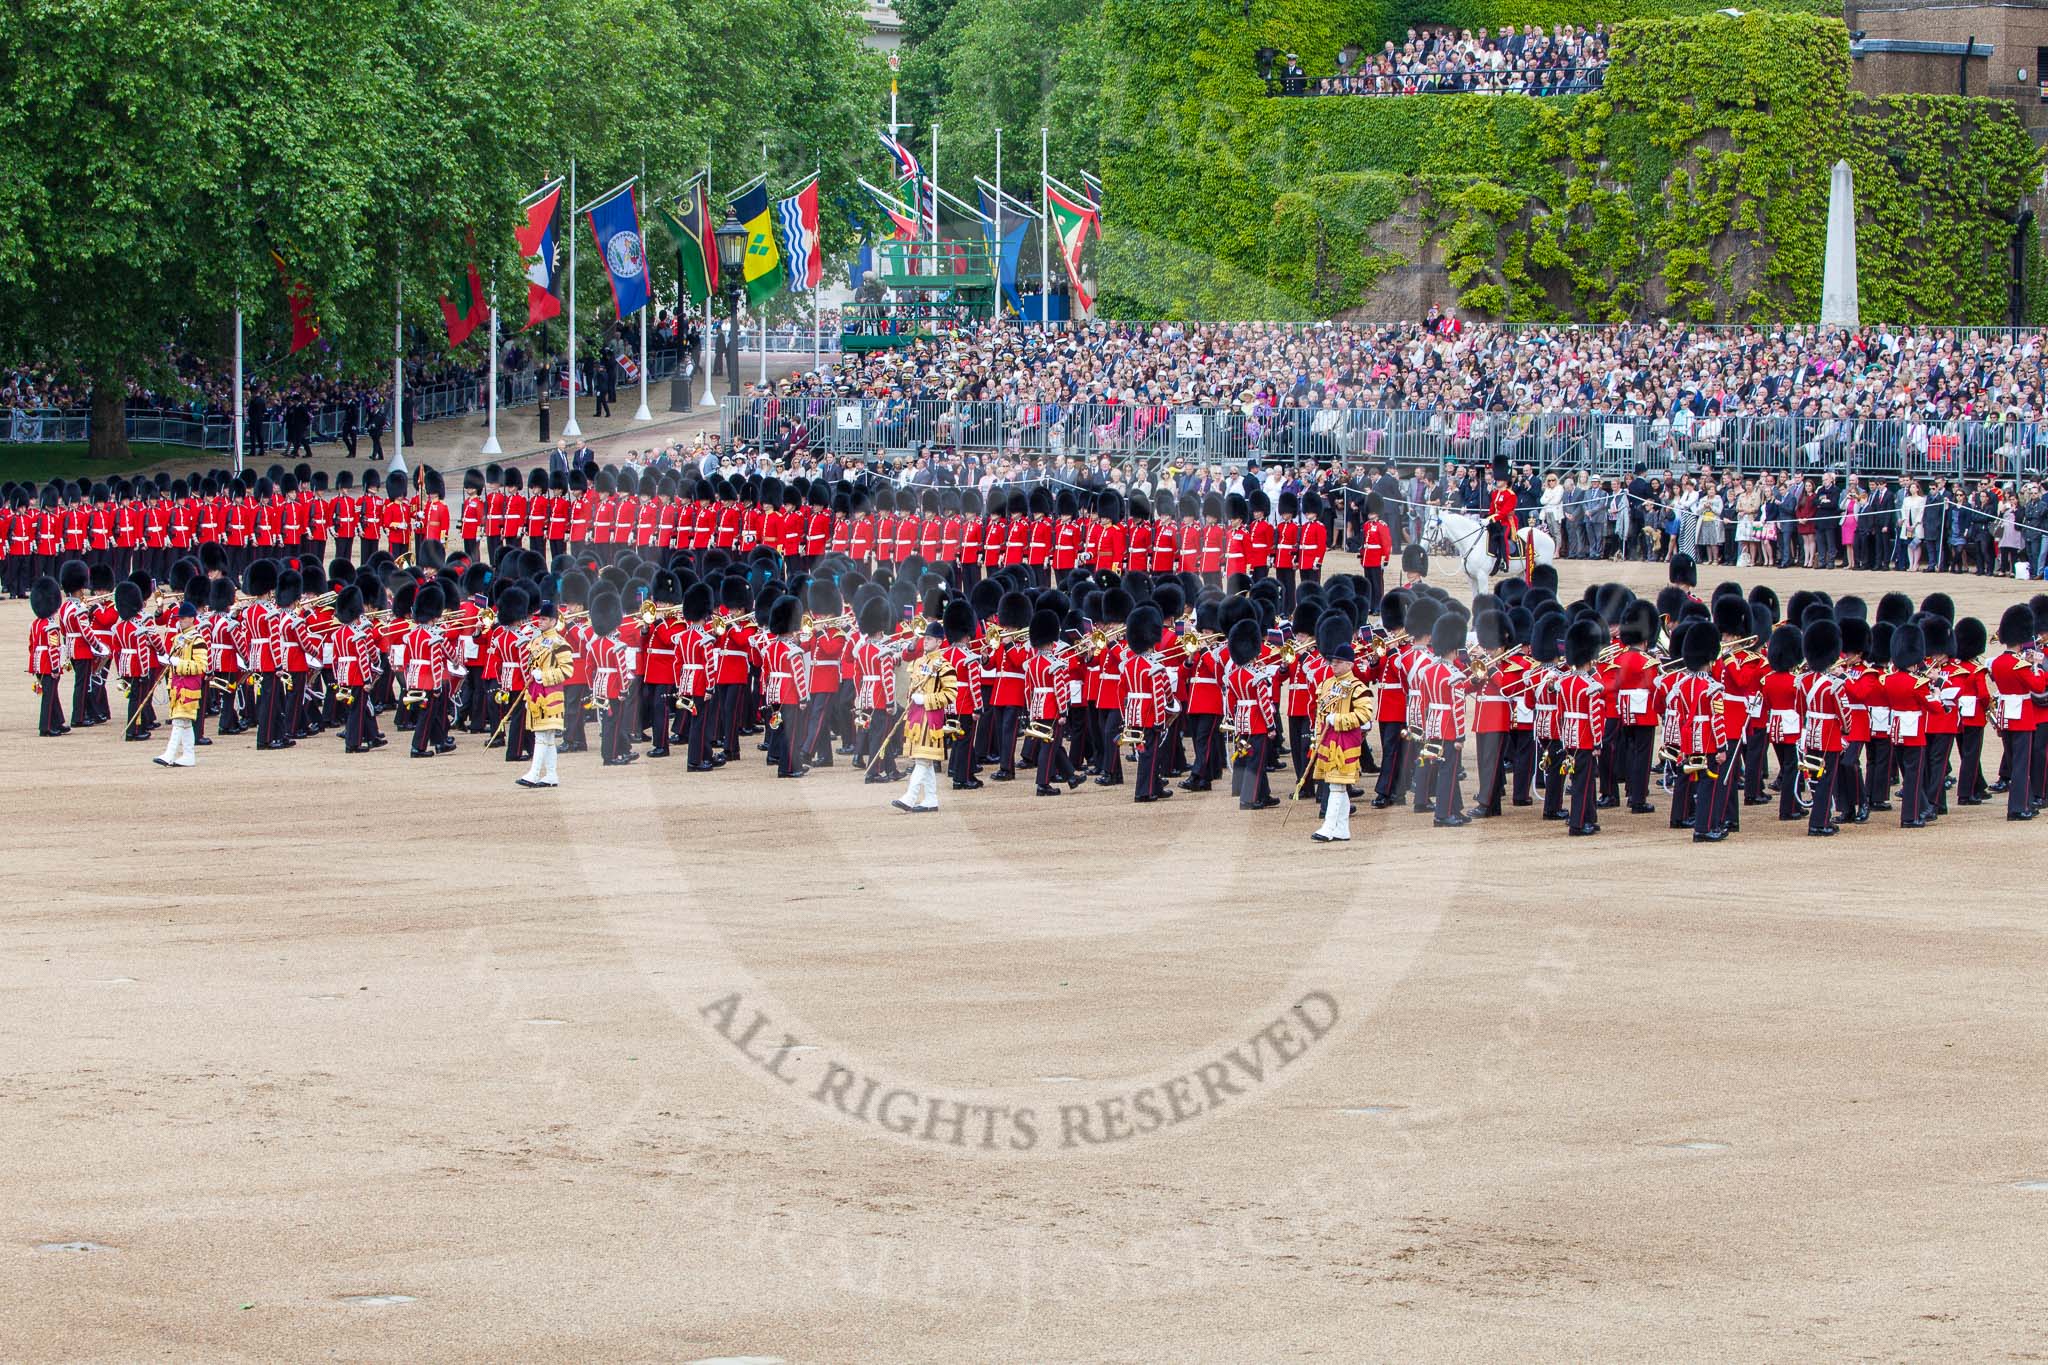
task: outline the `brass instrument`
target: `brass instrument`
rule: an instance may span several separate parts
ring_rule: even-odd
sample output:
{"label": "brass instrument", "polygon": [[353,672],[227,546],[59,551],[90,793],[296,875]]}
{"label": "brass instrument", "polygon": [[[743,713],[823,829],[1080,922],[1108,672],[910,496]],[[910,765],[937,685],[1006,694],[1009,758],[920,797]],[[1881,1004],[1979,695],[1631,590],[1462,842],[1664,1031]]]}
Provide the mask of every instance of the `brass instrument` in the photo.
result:
{"label": "brass instrument", "polygon": [[1281,644],[1278,649],[1277,660],[1283,666],[1291,664],[1298,654],[1314,647],[1314,636],[1305,634],[1297,633]]}
{"label": "brass instrument", "polygon": [[1686,775],[1693,776],[1703,775],[1710,780],[1718,780],[1719,773],[1712,768],[1710,756],[1704,755],[1695,755],[1684,760],[1682,770]]}
{"label": "brass instrument", "polygon": [[1117,740],[1118,746],[1129,752],[1134,759],[1146,743],[1143,730],[1139,727],[1127,724],[1119,733]]}
{"label": "brass instrument", "polygon": [[1576,755],[1574,750],[1564,749],[1555,766],[1555,775],[1566,779],[1573,775],[1576,765]]}
{"label": "brass instrument", "polygon": [[1050,723],[1040,719],[1033,719],[1024,726],[1021,733],[1025,739],[1037,741],[1041,743],[1053,743],[1055,736]]}
{"label": "brass instrument", "polygon": [[[712,635],[721,635],[728,630],[754,624],[754,613],[749,612],[726,617],[714,616],[706,628]],[[581,609],[580,614],[587,615],[587,609]]]}
{"label": "brass instrument", "polygon": [[1375,659],[1382,659],[1388,654],[1407,645],[1411,638],[1409,632],[1405,630],[1380,635],[1375,638],[1372,645]]}
{"label": "brass instrument", "polygon": [[[1428,740],[1423,743],[1418,752],[1418,763],[1434,763],[1444,759],[1445,753],[1442,743],[1436,740]],[[1571,759],[1568,753],[1565,762],[1565,771],[1568,776]]]}
{"label": "brass instrument", "polygon": [[1180,636],[1177,640],[1187,659],[1191,660],[1205,650],[1213,647],[1225,638],[1221,632],[1209,632],[1195,631]]}

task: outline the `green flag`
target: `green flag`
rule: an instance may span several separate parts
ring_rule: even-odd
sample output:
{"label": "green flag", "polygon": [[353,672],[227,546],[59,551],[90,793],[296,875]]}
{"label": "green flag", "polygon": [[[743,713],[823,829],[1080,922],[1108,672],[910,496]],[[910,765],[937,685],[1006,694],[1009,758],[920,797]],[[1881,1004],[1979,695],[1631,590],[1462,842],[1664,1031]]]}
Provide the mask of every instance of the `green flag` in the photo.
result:
{"label": "green flag", "polygon": [[718,285],[718,266],[709,218],[708,189],[704,179],[700,176],[676,201],[661,206],[660,214],[677,248],[679,259],[679,275],[685,293],[694,306],[701,306],[716,292]]}

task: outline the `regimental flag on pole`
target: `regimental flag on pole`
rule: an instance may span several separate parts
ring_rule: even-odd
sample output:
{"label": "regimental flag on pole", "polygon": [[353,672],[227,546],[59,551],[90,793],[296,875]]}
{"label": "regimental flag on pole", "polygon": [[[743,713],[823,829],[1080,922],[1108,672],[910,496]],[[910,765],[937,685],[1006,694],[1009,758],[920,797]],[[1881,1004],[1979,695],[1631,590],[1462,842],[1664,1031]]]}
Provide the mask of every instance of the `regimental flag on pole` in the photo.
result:
{"label": "regimental flag on pole", "polygon": [[1049,224],[1055,233],[1071,284],[1074,297],[1084,312],[1092,307],[1093,298],[1084,285],[1080,269],[1082,250],[1091,229],[1100,237],[1099,216],[1094,208],[1056,187],[1054,182],[1049,181],[1044,187]]}
{"label": "regimental flag on pole", "polygon": [[480,326],[488,321],[490,311],[481,276],[475,264],[471,262],[466,267],[466,278],[451,281],[451,289],[465,301],[459,306],[445,293],[438,300],[444,317],[450,348],[459,346]]}
{"label": "regimental flag on pole", "polygon": [[823,275],[823,260],[820,242],[817,189],[817,179],[814,175],[795,193],[776,201],[776,217],[781,249],[785,260],[789,291],[793,293],[809,292],[817,287]]}
{"label": "regimental flag on pole", "polygon": [[314,315],[310,291],[304,282],[296,279],[280,254],[273,248],[270,253],[280,275],[289,308],[292,335],[288,352],[295,354],[319,338],[319,331]]}
{"label": "regimental flag on pole", "polygon": [[528,285],[528,328],[547,322],[561,314],[562,304],[557,289],[560,202],[563,182],[557,180],[541,189],[522,204],[526,222],[515,231],[516,242],[523,261]]}
{"label": "regimental flag on pole", "polygon": [[765,183],[756,183],[745,190],[730,203],[733,213],[749,235],[741,272],[749,304],[757,306],[781,288],[783,278],[781,254],[776,243],[776,236]]}
{"label": "regimental flag on pole", "polygon": [[617,317],[621,320],[639,313],[650,301],[651,291],[633,183],[629,180],[624,186],[590,206],[585,212],[611,284]]}
{"label": "regimental flag on pole", "polygon": [[701,306],[717,293],[719,285],[718,267],[710,215],[707,179],[700,175],[673,203],[661,206],[659,211],[678,252],[678,269],[684,292],[694,306]]}
{"label": "regimental flag on pole", "polygon": [[879,132],[880,140],[885,149],[890,152],[897,165],[897,178],[902,179],[922,180],[921,167],[911,151],[888,132]]}
{"label": "regimental flag on pole", "polygon": [[910,209],[892,193],[879,189],[862,179],[857,182],[893,223],[895,240],[906,242],[918,239],[920,235],[918,220]]}
{"label": "regimental flag on pole", "polygon": [[984,189],[976,191],[984,216],[984,232],[997,258],[998,283],[1011,309],[1021,315],[1022,305],[1017,289],[1017,275],[1024,241],[1034,217],[1017,216],[1014,226],[1005,225],[1005,232],[998,238],[994,214],[999,206]]}

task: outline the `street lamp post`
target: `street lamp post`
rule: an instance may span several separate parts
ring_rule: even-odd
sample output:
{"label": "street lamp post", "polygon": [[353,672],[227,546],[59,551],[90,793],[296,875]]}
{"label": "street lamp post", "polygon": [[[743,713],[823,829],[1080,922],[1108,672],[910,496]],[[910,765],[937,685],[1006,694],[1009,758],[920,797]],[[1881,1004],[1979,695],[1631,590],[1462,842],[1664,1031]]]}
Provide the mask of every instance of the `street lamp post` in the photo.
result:
{"label": "street lamp post", "polygon": [[744,294],[744,281],[742,275],[749,234],[729,207],[727,220],[716,229],[715,238],[721,279],[726,282],[729,309],[727,373],[729,381],[729,394],[736,398],[739,394],[739,337],[741,300]]}

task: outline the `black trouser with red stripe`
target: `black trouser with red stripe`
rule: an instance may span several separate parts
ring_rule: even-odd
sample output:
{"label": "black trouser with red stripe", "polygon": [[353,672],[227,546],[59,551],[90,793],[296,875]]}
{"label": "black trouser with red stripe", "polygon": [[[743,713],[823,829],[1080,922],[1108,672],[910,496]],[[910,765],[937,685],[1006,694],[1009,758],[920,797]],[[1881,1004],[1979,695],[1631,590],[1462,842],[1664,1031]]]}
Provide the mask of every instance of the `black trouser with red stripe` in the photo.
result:
{"label": "black trouser with red stripe", "polygon": [[1847,741],[1839,757],[1835,779],[1838,819],[1853,820],[1861,811],[1865,797],[1862,764],[1864,741]]}
{"label": "black trouser with red stripe", "polygon": [[1923,782],[1925,809],[1932,815],[1948,814],[1948,805],[1946,785],[1950,758],[1955,739],[1954,733],[1942,732],[1927,735]]}
{"label": "black trouser with red stripe", "polygon": [[1441,821],[1463,814],[1461,789],[1459,780],[1463,745],[1463,741],[1440,741],[1443,751],[1442,756],[1438,761],[1435,776],[1435,818]]}
{"label": "black trouser with red stripe", "polygon": [[1379,723],[1381,747],[1381,770],[1375,786],[1375,798],[1391,802],[1400,800],[1411,770],[1409,765],[1410,751],[1402,737],[1403,721],[1383,721]]}
{"label": "black trouser with red stripe", "polygon": [[1536,748],[1532,729],[1518,728],[1508,732],[1502,760],[1505,767],[1512,775],[1512,800],[1515,805],[1528,805],[1532,799],[1532,782],[1534,777]]}
{"label": "black trouser with red stripe", "polygon": [[1903,779],[1903,786],[1900,799],[1900,820],[1902,827],[1923,823],[1926,812],[1924,778],[1927,751],[1924,745],[1898,745],[1898,753]]}
{"label": "black trouser with red stripe", "polygon": [[1561,772],[1564,749],[1560,740],[1546,739],[1539,744],[1545,767],[1544,798],[1542,808],[1545,820],[1564,814],[1564,797],[1569,781]]}
{"label": "black trouser with red stripe", "polygon": [[[2009,728],[2004,732],[2005,750],[2009,766],[2007,794],[2008,816],[2022,815],[2031,810],[2032,790],[2033,755],[2038,740],[2037,731]],[[48,687],[44,690],[47,705]]]}
{"label": "black trouser with red stripe", "polygon": [[676,688],[674,684],[649,684],[643,694],[642,724],[651,729],[652,745],[649,756],[666,756],[670,754],[671,732],[670,725]]}
{"label": "black trouser with red stripe", "polygon": [[40,691],[39,736],[56,736],[65,728],[65,717],[58,690],[58,674],[43,674],[36,677]]}
{"label": "black trouser with red stripe", "polygon": [[1817,831],[1834,826],[1833,800],[1834,790],[1841,762],[1841,754],[1837,751],[1825,751],[1822,756],[1824,766],[1823,771],[1812,776],[1810,797],[1809,831]]}
{"label": "black trouser with red stripe", "polygon": [[1161,726],[1142,727],[1143,740],[1137,757],[1134,800],[1148,800],[1156,798],[1166,788],[1161,772],[1161,740],[1164,732]]}
{"label": "black trouser with red stripe", "polygon": [[424,701],[418,704],[414,720],[411,752],[417,756],[428,752],[446,740],[448,721],[448,694],[445,684],[426,692]]}
{"label": "black trouser with red stripe", "polygon": [[1958,800],[1982,801],[1989,793],[1982,771],[1982,754],[1985,736],[1985,727],[1981,725],[1965,725],[1959,730],[1956,740],[1957,763],[1958,767],[1957,790]]}
{"label": "black trouser with red stripe", "polygon": [[1065,722],[1063,718],[1043,722],[1052,731],[1052,740],[1037,743],[1036,779],[1038,787],[1052,787],[1056,781],[1072,784],[1076,773],[1066,750],[1060,741]]}
{"label": "black trouser with red stripe", "polygon": [[1872,809],[1889,809],[1891,802],[1891,773],[1893,761],[1893,743],[1889,736],[1873,735],[1868,744],[1866,754],[1866,771],[1865,804]]}
{"label": "black trouser with red stripe", "polygon": [[1771,747],[1776,756],[1780,778],[1779,820],[1790,821],[1797,818],[1796,781],[1799,769],[1799,749],[1797,743],[1792,741],[1772,741]]}
{"label": "black trouser with red stripe", "polygon": [[1220,771],[1218,744],[1221,717],[1214,713],[1189,714],[1186,721],[1190,735],[1193,753],[1188,781],[1206,786],[1211,783]]}
{"label": "black trouser with red stripe", "polygon": [[152,728],[157,724],[153,693],[158,674],[153,672],[142,676],[128,679],[125,737],[139,737],[147,729]]}
{"label": "black trouser with red stripe", "polygon": [[975,777],[975,768],[973,747],[977,731],[978,716],[973,715],[961,715],[952,718],[962,731],[960,738],[954,741],[949,750],[948,761],[951,778],[954,782],[964,784],[973,781]]}
{"label": "black trouser with red stripe", "polygon": [[1573,756],[1574,766],[1569,782],[1568,830],[1584,832],[1591,830],[1597,823],[1597,808],[1593,778],[1600,751],[1591,748],[1564,751]]}
{"label": "black trouser with red stripe", "polygon": [[1504,758],[1507,736],[1505,731],[1479,731],[1477,735],[1477,760],[1478,772],[1475,808],[1482,813],[1497,815],[1501,814],[1502,794],[1504,783]]}
{"label": "black trouser with red stripe", "polygon": [[1238,798],[1241,809],[1250,809],[1271,799],[1266,766],[1269,737],[1263,733],[1239,737],[1245,746],[1244,753],[1232,762],[1232,793]]}

